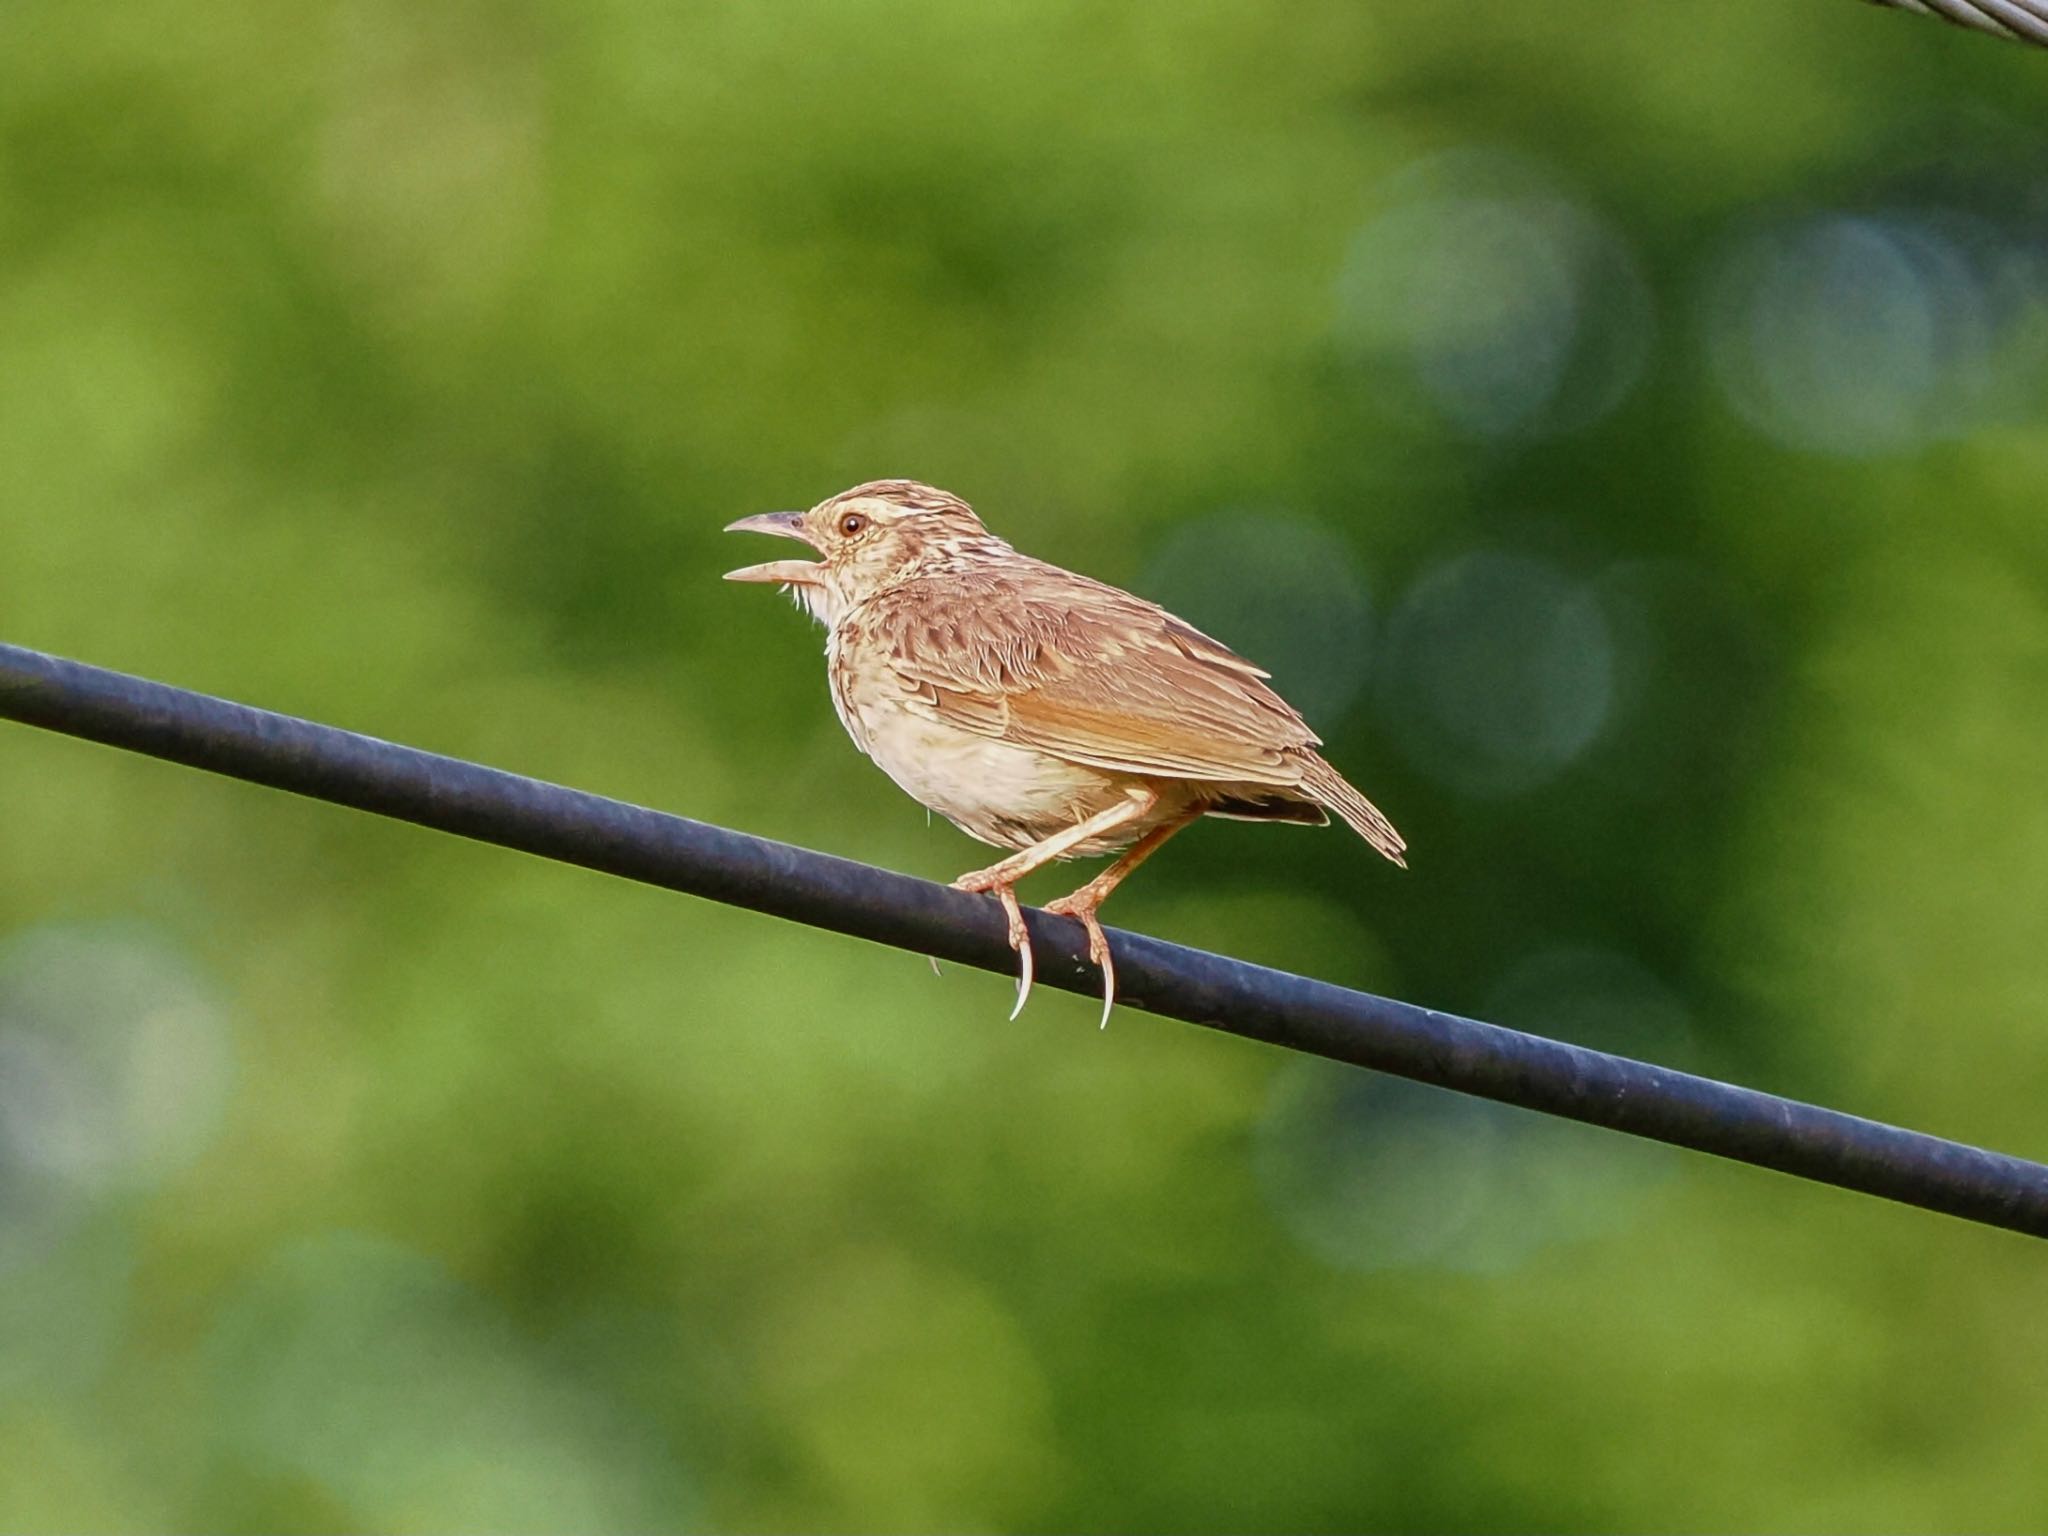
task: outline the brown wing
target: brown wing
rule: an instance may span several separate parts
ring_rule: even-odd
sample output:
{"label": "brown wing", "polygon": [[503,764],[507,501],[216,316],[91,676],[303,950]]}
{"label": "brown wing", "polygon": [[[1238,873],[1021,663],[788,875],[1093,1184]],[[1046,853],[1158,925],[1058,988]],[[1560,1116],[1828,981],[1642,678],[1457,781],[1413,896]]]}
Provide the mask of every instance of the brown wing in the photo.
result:
{"label": "brown wing", "polygon": [[1089,766],[1144,774],[1289,786],[1300,783],[1304,763],[1296,754],[1319,741],[1294,710],[1262,680],[1267,674],[1155,605],[1111,587],[1039,562],[1018,559],[1002,572],[951,573],[906,584],[875,600],[861,624],[905,686],[912,707],[963,729],[1043,750]]}

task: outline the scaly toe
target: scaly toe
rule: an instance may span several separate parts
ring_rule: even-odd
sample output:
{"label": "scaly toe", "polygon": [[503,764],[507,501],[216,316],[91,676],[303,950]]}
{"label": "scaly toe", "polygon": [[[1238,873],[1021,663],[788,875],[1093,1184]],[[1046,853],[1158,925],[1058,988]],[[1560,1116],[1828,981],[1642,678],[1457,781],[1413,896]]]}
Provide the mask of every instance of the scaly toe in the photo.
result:
{"label": "scaly toe", "polygon": [[1046,906],[1047,913],[1070,917],[1082,924],[1088,935],[1090,960],[1102,971],[1104,980],[1104,1002],[1099,1028],[1105,1028],[1113,1007],[1116,986],[1113,960],[1107,938],[1097,915],[1097,903],[1089,901],[1083,893],[1078,892],[1071,896],[1057,899]]}
{"label": "scaly toe", "polygon": [[1013,867],[1008,861],[981,869],[967,872],[950,883],[952,889],[974,894],[994,893],[1014,884],[1023,872]]}
{"label": "scaly toe", "polygon": [[1033,950],[1014,888],[1001,885],[995,892],[1003,907],[1008,921],[1008,941],[1019,957],[1020,969],[1016,1000],[1009,1018],[1012,1022],[1021,1014],[1033,986],[1035,963]]}

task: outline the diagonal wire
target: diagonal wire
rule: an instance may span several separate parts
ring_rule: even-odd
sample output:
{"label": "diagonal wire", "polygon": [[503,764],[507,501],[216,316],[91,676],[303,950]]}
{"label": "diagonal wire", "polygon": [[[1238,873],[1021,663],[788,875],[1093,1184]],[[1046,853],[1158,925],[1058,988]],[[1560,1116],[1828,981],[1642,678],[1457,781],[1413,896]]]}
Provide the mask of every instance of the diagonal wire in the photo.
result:
{"label": "diagonal wire", "polygon": [[1873,3],[1939,17],[1959,25],[2038,45],[2048,46],[2048,0],[1872,0]]}
{"label": "diagonal wire", "polygon": [[[1008,974],[1014,961],[996,903],[874,867],[0,643],[0,717],[972,966]],[[2048,1237],[2048,1167],[1768,1094],[1347,989],[1130,933],[1113,932],[1123,1002],[1144,1010],[1284,1047],[1700,1151],[2038,1237]],[[1094,995],[1100,983],[1074,923],[1028,914],[1042,983]]]}

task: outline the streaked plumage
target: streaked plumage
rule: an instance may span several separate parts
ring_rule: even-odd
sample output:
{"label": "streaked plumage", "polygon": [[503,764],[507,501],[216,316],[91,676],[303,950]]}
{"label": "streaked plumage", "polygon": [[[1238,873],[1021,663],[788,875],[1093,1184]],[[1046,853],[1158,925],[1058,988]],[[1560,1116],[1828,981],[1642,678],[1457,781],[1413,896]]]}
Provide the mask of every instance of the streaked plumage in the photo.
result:
{"label": "streaked plumage", "polygon": [[1134,849],[1124,862],[1048,909],[1082,920],[1111,996],[1114,974],[1094,911],[1111,888],[1172,831],[1204,815],[1323,824],[1333,812],[1396,864],[1405,847],[1394,827],[1317,752],[1320,741],[1254,665],[1153,603],[1020,553],[985,529],[964,501],[919,482],[887,479],[858,486],[803,512],[744,519],[732,527],[802,538],[825,557],[822,564],[783,560],[730,573],[730,579],[785,583],[828,628],[828,669],[835,709],[855,743],[907,793],[976,838],[1020,854],[958,883],[996,894],[1010,913],[1028,990],[1031,957],[1011,888],[1016,879],[1048,860]]}

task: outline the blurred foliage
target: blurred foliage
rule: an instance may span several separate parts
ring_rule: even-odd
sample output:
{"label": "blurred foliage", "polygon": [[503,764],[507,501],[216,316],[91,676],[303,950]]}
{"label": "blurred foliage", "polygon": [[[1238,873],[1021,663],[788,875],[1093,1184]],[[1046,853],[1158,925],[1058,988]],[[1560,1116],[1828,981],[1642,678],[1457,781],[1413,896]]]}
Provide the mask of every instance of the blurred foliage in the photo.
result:
{"label": "blurred foliage", "polygon": [[[2038,1156],[2048,1069],[2048,711],[2048,200],[2039,55],[1847,4],[1165,3],[972,7],[932,0],[684,8],[645,1],[86,6],[16,0],[0,10],[0,634],[33,645],[939,878],[984,858],[854,755],[825,704],[816,634],[783,605],[716,580],[746,558],[722,523],[894,473],[955,488],[1021,546],[1168,601],[1267,663],[1414,844],[1402,877],[1344,837],[1217,823],[1177,841],[1111,909],[1125,925]],[[0,1527],[74,1530],[2035,1528],[2048,1501],[2041,1257],[2022,1240],[1307,1062],[1044,992],[1013,1026],[1004,982],[17,729],[0,761]]]}

